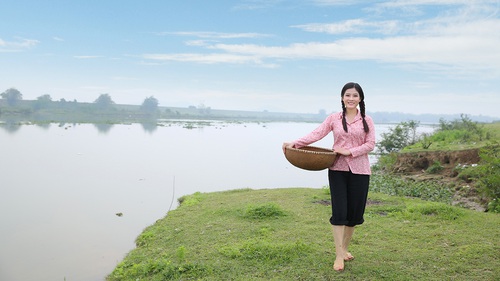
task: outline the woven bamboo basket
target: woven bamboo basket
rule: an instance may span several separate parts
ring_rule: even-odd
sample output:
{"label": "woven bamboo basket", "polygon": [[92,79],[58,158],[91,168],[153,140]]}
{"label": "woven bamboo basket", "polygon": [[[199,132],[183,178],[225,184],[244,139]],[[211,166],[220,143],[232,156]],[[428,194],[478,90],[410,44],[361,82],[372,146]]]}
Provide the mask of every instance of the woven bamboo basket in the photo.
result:
{"label": "woven bamboo basket", "polygon": [[288,161],[293,165],[299,168],[307,170],[316,171],[326,169],[332,166],[335,161],[336,157],[336,152],[330,149],[323,148],[311,146],[304,146],[299,149],[297,148],[285,148],[285,156]]}

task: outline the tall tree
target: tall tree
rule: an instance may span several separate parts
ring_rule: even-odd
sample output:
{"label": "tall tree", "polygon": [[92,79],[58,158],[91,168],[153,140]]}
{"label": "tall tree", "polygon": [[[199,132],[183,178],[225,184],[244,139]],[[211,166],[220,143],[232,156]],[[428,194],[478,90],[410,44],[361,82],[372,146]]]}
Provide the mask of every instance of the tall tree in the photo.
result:
{"label": "tall tree", "polygon": [[398,124],[393,128],[389,128],[389,131],[381,134],[381,139],[376,145],[379,153],[385,154],[398,151],[402,149],[406,146],[414,144],[418,141],[418,137],[416,132],[419,122],[412,120],[407,122],[402,122]]}
{"label": "tall tree", "polygon": [[159,103],[157,99],[152,96],[147,98],[143,101],[143,102],[140,108],[142,111],[150,113],[152,113],[157,112]]}
{"label": "tall tree", "polygon": [[100,108],[107,108],[114,104],[115,104],[112,99],[110,95],[106,93],[107,94],[102,94],[93,102]]}
{"label": "tall tree", "polygon": [[22,95],[20,91],[14,88],[10,88],[0,94],[2,98],[2,99],[6,100],[9,105],[15,105],[18,101],[22,100]]}
{"label": "tall tree", "polygon": [[50,104],[52,101],[52,99],[50,95],[47,94],[37,97],[37,99],[34,105],[35,109],[47,108]]}

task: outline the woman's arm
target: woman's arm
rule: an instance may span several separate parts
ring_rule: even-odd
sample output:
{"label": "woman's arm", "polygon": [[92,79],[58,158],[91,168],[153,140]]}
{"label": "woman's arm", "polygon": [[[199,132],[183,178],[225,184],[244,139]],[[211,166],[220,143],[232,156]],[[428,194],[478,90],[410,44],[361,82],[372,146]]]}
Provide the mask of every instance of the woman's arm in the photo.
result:
{"label": "woman's arm", "polygon": [[332,123],[331,119],[333,115],[330,115],[314,130],[308,134],[298,139],[293,142],[294,146],[294,147],[299,148],[313,143],[320,140],[330,133],[332,130]]}
{"label": "woman's arm", "polygon": [[368,116],[366,116],[365,119],[367,123],[369,130],[370,131],[367,133],[365,138],[365,142],[360,145],[361,146],[354,147],[350,149],[349,150],[353,157],[356,157],[365,154],[367,154],[372,151],[375,147],[375,127],[372,119]]}

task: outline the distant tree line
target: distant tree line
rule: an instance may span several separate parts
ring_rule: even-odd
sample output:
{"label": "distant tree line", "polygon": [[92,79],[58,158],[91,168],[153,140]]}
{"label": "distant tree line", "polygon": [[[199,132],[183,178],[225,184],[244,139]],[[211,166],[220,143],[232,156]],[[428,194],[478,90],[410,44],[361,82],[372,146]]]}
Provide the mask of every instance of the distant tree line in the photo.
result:
{"label": "distant tree line", "polygon": [[[0,94],[1,98],[5,101],[7,105],[11,106],[15,106],[19,104],[19,102],[23,100],[23,96],[21,92],[15,88],[9,88]],[[95,104],[97,108],[104,109],[110,109],[115,103],[109,94],[105,93],[100,95],[93,103]],[[155,113],[158,109],[159,103],[157,99],[152,96],[145,98],[140,108],[144,112]],[[54,102],[49,94],[45,94],[36,98],[34,105],[34,109],[36,110],[44,108],[48,108]],[[60,103],[66,103],[67,101],[63,98],[58,101]],[[75,104],[78,101],[74,100]]]}
{"label": "distant tree line", "polygon": [[88,120],[90,115],[92,120],[107,118],[108,119],[122,119],[126,116],[135,119],[142,119],[146,118],[157,117],[159,110],[159,103],[157,99],[152,96],[145,98],[141,106],[132,106],[125,108],[122,106],[116,105],[109,94],[100,94],[93,103],[78,103],[76,100],[72,101],[67,101],[63,98],[58,101],[53,101],[52,97],[48,94],[44,94],[36,98],[36,100],[23,100],[23,96],[21,92],[15,88],[9,88],[0,94],[0,116],[23,116],[38,120],[58,120],[73,117],[73,119],[78,118],[82,120]]}
{"label": "distant tree line", "polygon": [[[131,122],[145,120],[149,123],[152,118],[215,119],[246,121],[284,121],[307,122],[322,122],[327,115],[327,111],[322,109],[317,113],[303,113],[256,111],[228,110],[214,109],[203,104],[197,106],[179,107],[159,107],[159,102],[154,96],[146,97],[141,105],[132,105],[116,104],[108,93],[100,94],[93,103],[70,101],[63,98],[55,102],[49,94],[44,94],[33,100],[24,100],[21,92],[13,87],[1,93],[0,106],[0,118],[4,120],[9,119],[13,122],[29,121],[36,122],[65,121],[88,122],[102,122],[103,118],[105,122]],[[404,120],[416,120],[420,122],[437,124],[442,119],[457,119],[454,115],[423,114],[419,115],[401,113],[379,112],[368,112],[376,124],[390,124],[400,122]],[[396,129],[396,134],[413,133],[416,124],[410,121]],[[491,122],[497,119],[484,116],[475,116],[470,119],[482,122]],[[392,150],[390,142],[387,147]],[[405,140],[401,143],[394,145],[401,146]]]}
{"label": "distant tree line", "polygon": [[88,123],[107,123],[138,122],[142,124],[152,122],[158,119],[210,119],[248,121],[287,121],[310,122],[321,122],[326,111],[322,111],[318,114],[304,113],[289,113],[261,111],[215,110],[205,105],[182,107],[159,107],[159,101],[153,96],[145,98],[141,105],[134,105],[116,104],[108,93],[100,94],[95,101],[91,103],[68,101],[63,98],[55,102],[49,94],[42,95],[33,100],[23,100],[22,93],[13,87],[1,93],[0,106],[0,119],[5,122],[16,123],[27,121],[38,123],[65,122]]}

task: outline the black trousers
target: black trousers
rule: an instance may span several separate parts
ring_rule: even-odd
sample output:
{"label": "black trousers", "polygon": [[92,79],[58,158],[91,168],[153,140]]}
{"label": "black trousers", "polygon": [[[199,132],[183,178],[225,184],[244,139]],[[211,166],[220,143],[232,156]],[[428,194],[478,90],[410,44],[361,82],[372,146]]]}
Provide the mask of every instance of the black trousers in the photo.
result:
{"label": "black trousers", "polygon": [[361,224],[365,221],[363,217],[365,210],[369,186],[370,175],[353,174],[350,170],[349,172],[328,170],[328,174],[331,198],[332,214],[329,222],[333,225],[340,225],[353,226]]}

